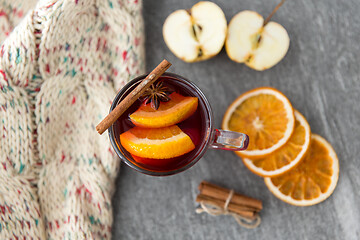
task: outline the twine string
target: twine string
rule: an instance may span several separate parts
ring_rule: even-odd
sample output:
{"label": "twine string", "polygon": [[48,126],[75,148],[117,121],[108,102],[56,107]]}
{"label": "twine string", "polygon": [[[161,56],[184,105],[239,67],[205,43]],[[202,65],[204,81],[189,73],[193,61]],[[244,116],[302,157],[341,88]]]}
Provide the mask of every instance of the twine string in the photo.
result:
{"label": "twine string", "polygon": [[231,215],[236,221],[239,225],[245,228],[249,229],[253,229],[259,226],[261,222],[261,218],[260,217],[256,212],[254,220],[240,215],[239,214],[228,211],[228,207],[234,194],[234,190],[231,190],[226,200],[223,208],[216,206],[207,204],[203,202],[200,202],[200,208],[196,208],[196,213],[201,213],[205,212],[212,216],[227,215]]}
{"label": "twine string", "polygon": [[231,189],[228,196],[226,201],[224,205],[224,210],[227,211],[228,211],[228,206],[231,201],[234,194],[234,190],[232,189]]}

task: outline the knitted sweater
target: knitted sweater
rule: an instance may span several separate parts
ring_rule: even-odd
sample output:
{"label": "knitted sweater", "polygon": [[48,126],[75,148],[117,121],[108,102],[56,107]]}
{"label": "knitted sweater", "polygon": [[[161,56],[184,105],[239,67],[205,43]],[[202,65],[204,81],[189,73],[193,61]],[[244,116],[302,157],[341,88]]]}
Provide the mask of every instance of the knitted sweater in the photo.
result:
{"label": "knitted sweater", "polygon": [[1,55],[0,70],[0,239],[111,239],[112,215],[111,199],[114,189],[114,181],[119,168],[119,161],[112,149],[106,134],[99,136],[94,127],[107,115],[112,100],[116,93],[127,81],[144,72],[144,51],[143,22],[141,14],[142,1],[134,0],[52,0],[28,1],[0,0]]}

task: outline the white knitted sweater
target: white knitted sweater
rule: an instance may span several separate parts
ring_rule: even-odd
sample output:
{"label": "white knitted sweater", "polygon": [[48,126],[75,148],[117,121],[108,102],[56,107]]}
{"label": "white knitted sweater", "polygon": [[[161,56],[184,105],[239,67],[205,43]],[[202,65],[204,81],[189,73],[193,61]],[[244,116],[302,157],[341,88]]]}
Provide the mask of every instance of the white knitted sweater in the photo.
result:
{"label": "white knitted sweater", "polygon": [[39,2],[26,0],[0,0],[0,39],[1,43],[0,82],[0,239],[111,239],[112,215],[111,199],[114,188],[114,182],[119,166],[119,160],[113,152],[106,134],[99,136],[95,129],[96,124],[108,113],[110,104],[117,90],[121,88],[126,81],[144,72],[144,51],[143,22],[141,14],[141,0],[40,0]]}

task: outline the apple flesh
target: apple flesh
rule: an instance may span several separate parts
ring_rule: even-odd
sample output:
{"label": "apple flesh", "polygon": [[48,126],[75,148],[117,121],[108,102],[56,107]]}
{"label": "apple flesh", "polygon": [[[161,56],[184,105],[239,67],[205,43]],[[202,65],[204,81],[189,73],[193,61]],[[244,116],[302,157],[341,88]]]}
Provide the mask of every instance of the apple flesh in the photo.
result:
{"label": "apple flesh", "polygon": [[286,54],[288,50],[290,41],[287,31],[280,24],[273,22],[269,22],[264,27],[264,20],[262,16],[253,11],[242,11],[233,17],[229,24],[227,36],[225,45],[227,53],[230,59],[236,62],[244,63],[251,68],[260,71],[262,71],[270,68],[277,64]]}
{"label": "apple flesh", "polygon": [[196,4],[189,10],[178,10],[170,14],[165,21],[163,27],[163,37],[166,44],[174,55],[186,62],[195,62],[208,59],[218,54],[223,46],[226,38],[227,24],[225,16],[221,8],[214,3],[206,1],[203,1]]}

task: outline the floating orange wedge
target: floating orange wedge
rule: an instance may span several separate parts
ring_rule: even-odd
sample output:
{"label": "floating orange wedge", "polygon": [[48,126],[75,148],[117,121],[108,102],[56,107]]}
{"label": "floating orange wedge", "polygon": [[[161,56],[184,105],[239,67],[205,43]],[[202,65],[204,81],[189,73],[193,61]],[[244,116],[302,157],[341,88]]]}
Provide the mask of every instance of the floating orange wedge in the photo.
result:
{"label": "floating orange wedge", "polygon": [[331,195],[337,185],[339,170],[339,166],[338,159],[334,150],[330,144],[323,138],[316,134],[312,134],[310,148],[304,159],[294,168],[287,172],[279,176],[270,178],[265,178],[265,182],[269,190],[278,198],[290,204],[298,206],[310,206],[322,202]]}
{"label": "floating orange wedge", "polygon": [[167,102],[161,102],[159,108],[156,110],[151,107],[150,104],[144,105],[146,104],[141,105],[139,109],[132,114],[130,116],[131,121],[137,126],[148,128],[157,128],[170,126],[178,123],[186,119],[192,115],[196,111],[198,104],[198,98],[194,97],[186,97],[174,92],[175,93],[170,94],[169,96],[171,100]]}
{"label": "floating orange wedge", "polygon": [[283,146],[290,138],[293,132],[295,123],[294,112],[290,101],[279,91],[273,88],[267,87],[262,87],[246,92],[236,99],[228,108],[224,116],[222,127],[224,130],[228,130],[240,132],[247,134],[250,138],[248,150],[236,152],[238,155],[252,159],[266,157]]}
{"label": "floating orange wedge", "polygon": [[177,157],[189,152],[195,148],[195,146],[192,141],[190,137],[183,132],[177,125],[173,125],[173,126],[161,128],[147,128],[135,127],[125,132],[120,135],[120,141],[122,145],[126,150],[132,154],[142,158],[163,159]]}
{"label": "floating orange wedge", "polygon": [[305,117],[295,110],[295,126],[294,131],[288,142],[282,147],[267,157],[258,159],[252,160],[248,158],[243,158],[244,164],[254,173],[260,176],[265,177],[271,177],[276,176],[282,174],[296,166],[303,158],[309,148],[310,144],[310,138],[311,134],[310,127]]}

